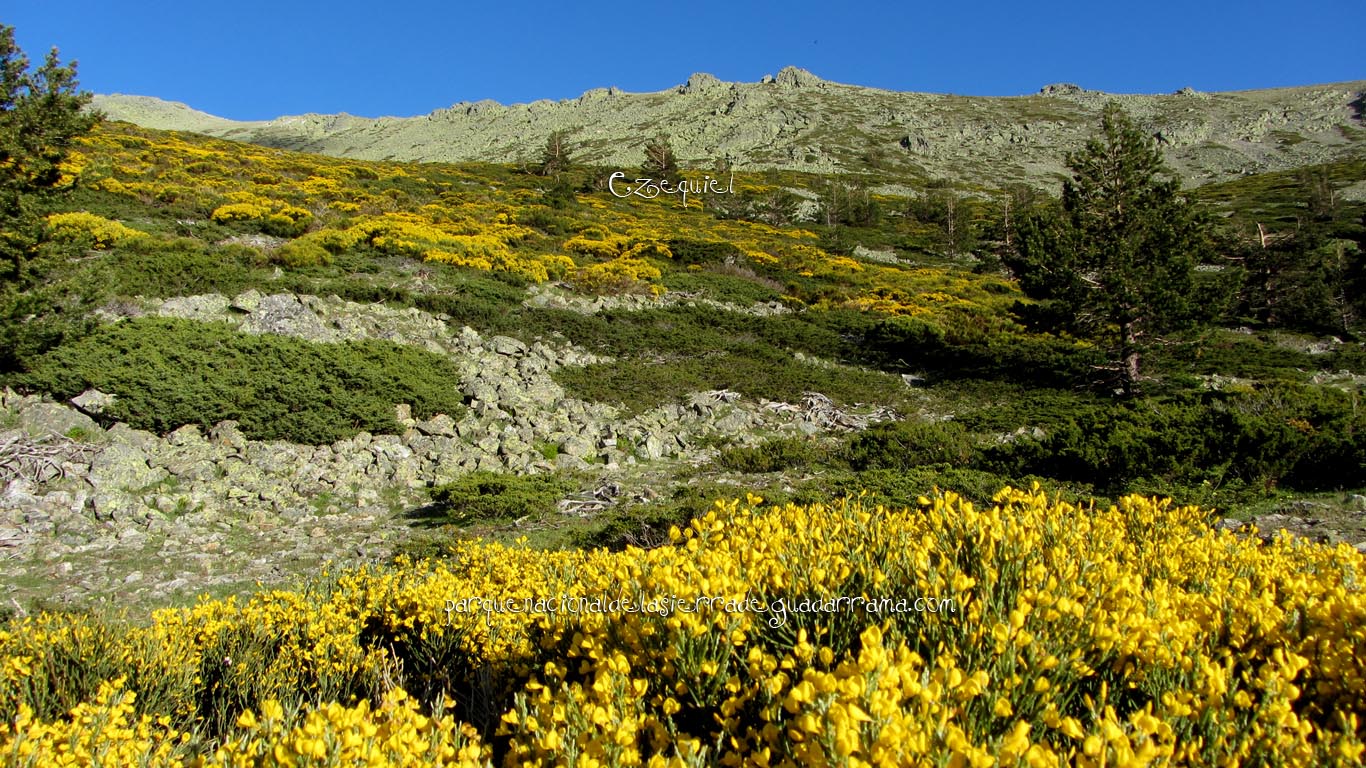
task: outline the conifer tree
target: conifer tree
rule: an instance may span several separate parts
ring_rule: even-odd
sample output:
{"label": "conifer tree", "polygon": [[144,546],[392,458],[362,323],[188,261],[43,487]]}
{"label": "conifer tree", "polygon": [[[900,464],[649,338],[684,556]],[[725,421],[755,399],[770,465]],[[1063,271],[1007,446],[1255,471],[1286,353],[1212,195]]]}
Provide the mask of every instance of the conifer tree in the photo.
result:
{"label": "conifer tree", "polygon": [[62,65],[54,48],[41,66],[30,70],[29,60],[15,42],[14,29],[0,24],[0,368],[14,368],[17,347],[47,344],[40,339],[54,332],[29,321],[44,312],[51,302],[39,288],[43,277],[33,268],[46,234],[43,214],[50,198],[66,184],[62,166],[74,138],[89,131],[99,118],[84,111],[91,96],[77,91],[75,62]]}
{"label": "conifer tree", "polygon": [[1190,326],[1194,317],[1190,303],[1195,262],[1206,241],[1204,218],[1180,195],[1176,181],[1165,177],[1164,162],[1154,143],[1114,101],[1104,107],[1100,133],[1080,151],[1066,156],[1073,177],[1065,182],[1060,211],[1031,215],[1022,222],[1015,250],[1005,258],[1027,296],[1045,301],[1057,326],[1106,345],[1125,394],[1136,394],[1141,377],[1140,354],[1162,333]]}
{"label": "conifer tree", "polygon": [[22,278],[24,258],[33,245],[32,232],[34,207],[43,195],[57,188],[62,177],[60,165],[67,155],[71,139],[88,131],[96,119],[82,111],[90,96],[76,92],[75,64],[61,65],[55,48],[49,53],[43,65],[31,71],[27,57],[16,44],[12,27],[0,26],[0,237],[0,246],[11,268],[11,278]]}
{"label": "conifer tree", "polygon": [[543,150],[541,163],[537,170],[538,175],[550,177],[557,176],[571,166],[573,161],[569,144],[569,131],[558,130],[551,133]]}
{"label": "conifer tree", "polygon": [[676,157],[667,137],[660,135],[649,141],[644,147],[645,161],[641,169],[648,177],[675,183],[680,179],[678,166]]}

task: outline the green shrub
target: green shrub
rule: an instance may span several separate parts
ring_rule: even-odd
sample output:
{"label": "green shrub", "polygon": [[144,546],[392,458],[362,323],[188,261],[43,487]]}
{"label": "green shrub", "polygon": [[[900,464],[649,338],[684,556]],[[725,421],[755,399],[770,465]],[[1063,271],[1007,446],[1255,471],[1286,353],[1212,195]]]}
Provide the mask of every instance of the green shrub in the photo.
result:
{"label": "green shrub", "polygon": [[747,484],[741,491],[737,486],[710,482],[677,486],[666,495],[647,504],[637,506],[612,518],[597,530],[576,535],[576,543],[583,548],[604,547],[618,551],[632,545],[643,548],[668,544],[668,531],[671,526],[686,527],[693,519],[704,516],[712,508],[718,499],[731,499],[742,493],[754,493],[764,499],[764,505],[783,504],[793,500],[777,483],[762,488]]}
{"label": "green shrub", "polygon": [[842,407],[857,403],[897,403],[904,392],[904,386],[896,377],[876,371],[829,368],[796,360],[786,353],[758,344],[736,346],[733,351],[705,356],[661,360],[658,356],[558,370],[552,375],[568,391],[581,399],[619,404],[633,413],[683,400],[691,392],[731,389],[751,398],[797,403],[809,392],[820,392]]}
{"label": "green shrub", "polygon": [[284,244],[272,254],[271,261],[291,268],[311,267],[330,264],[332,260],[332,254],[319,243],[311,240],[301,238]]}
{"label": "green shrub", "polygon": [[149,238],[131,242],[105,257],[95,266],[91,278],[98,281],[113,295],[162,297],[185,296],[215,292],[235,296],[252,283],[252,262],[259,256],[255,250],[245,246],[233,245],[213,247],[188,237],[160,242]]}
{"label": "green shrub", "polygon": [[661,281],[670,292],[700,293],[706,298],[735,304],[743,306],[777,301],[782,298],[780,291],[756,278],[751,278],[708,271],[675,271],[665,275]]}
{"label": "green shrub", "polygon": [[66,399],[92,387],[118,396],[108,415],[142,429],[164,433],[189,423],[208,428],[223,420],[238,420],[245,435],[252,438],[324,445],[360,432],[395,433],[394,403],[409,403],[416,418],[427,418],[441,412],[457,417],[463,412],[462,399],[452,385],[459,375],[447,359],[425,351],[381,341],[317,344],[283,336],[240,334],[229,324],[146,318],[123,321],[41,357],[31,372],[18,378],[19,385]]}
{"label": "green shrub", "polygon": [[1145,487],[1192,487],[1230,482],[1267,491],[1282,487],[1311,491],[1361,487],[1366,481],[1366,413],[1354,407],[1351,396],[1336,390],[1273,382],[1244,391],[1200,393],[1122,403],[1078,404],[1066,413],[1060,412],[1039,424],[1047,433],[1042,437],[1022,437],[984,449],[975,465],[983,469],[1013,476],[1029,474],[1092,484],[1108,494],[1123,494],[1141,480]]}
{"label": "green shrub", "polygon": [[48,236],[55,241],[71,244],[83,248],[98,250],[106,250],[122,244],[147,237],[145,233],[128,227],[119,222],[86,212],[53,213],[47,217]]}
{"label": "green shrub", "polygon": [[675,262],[682,265],[703,264],[718,264],[738,261],[743,258],[743,253],[731,243],[719,241],[700,241],[685,239],[671,239],[667,243]]}
{"label": "green shrub", "polygon": [[[989,505],[993,495],[1005,486],[1028,487],[1033,477],[1011,478],[981,470],[949,466],[945,464],[930,464],[907,469],[875,469],[858,472],[833,473],[822,480],[819,490],[827,496],[856,496],[866,492],[869,502],[896,509],[917,507],[919,496],[933,497],[935,490],[952,490],[978,505]],[[1083,484],[1065,488],[1070,498],[1076,499],[1091,498],[1090,487]],[[1049,483],[1053,489],[1064,489],[1063,484]]]}
{"label": "green shrub", "polygon": [[716,460],[717,467],[725,470],[747,473],[765,473],[805,467],[819,460],[822,452],[817,444],[810,439],[796,438],[772,438],[756,446],[734,446],[722,450]]}
{"label": "green shrub", "polygon": [[926,465],[941,464],[957,467],[967,466],[975,457],[974,445],[966,429],[954,422],[928,422],[910,420],[878,424],[849,438],[843,452],[843,459],[855,470],[884,469],[904,470]]}
{"label": "green shrub", "polygon": [[554,475],[522,476],[484,471],[477,471],[464,476],[451,483],[437,487],[432,492],[433,501],[441,507],[454,523],[462,524],[482,520],[508,520],[529,516],[538,516],[553,513],[559,500],[576,487],[574,483]]}
{"label": "green shrub", "polygon": [[960,325],[951,325],[915,318],[896,317],[878,323],[869,330],[866,342],[868,351],[886,362],[900,361],[917,369],[955,380],[986,379],[1050,386],[1070,386],[1089,381],[1102,357],[1096,349],[1052,337],[992,332],[986,327],[973,327],[973,318],[965,317]]}

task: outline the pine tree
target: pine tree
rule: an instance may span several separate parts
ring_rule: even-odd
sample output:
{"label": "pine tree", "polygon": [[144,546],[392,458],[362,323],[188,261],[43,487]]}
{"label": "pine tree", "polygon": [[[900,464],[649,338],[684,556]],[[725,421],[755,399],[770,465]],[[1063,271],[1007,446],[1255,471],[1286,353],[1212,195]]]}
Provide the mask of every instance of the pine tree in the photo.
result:
{"label": "pine tree", "polygon": [[537,170],[538,175],[550,177],[557,176],[571,166],[573,161],[569,144],[569,131],[558,130],[551,133],[543,150],[541,163]]}
{"label": "pine tree", "polygon": [[24,281],[26,263],[38,241],[41,222],[35,211],[43,197],[57,188],[62,180],[61,164],[66,157],[72,139],[90,130],[97,118],[82,111],[91,97],[76,91],[75,64],[61,65],[55,48],[49,53],[43,65],[30,72],[29,60],[15,42],[14,28],[0,25],[0,253],[9,264],[8,280]]}
{"label": "pine tree", "polygon": [[1159,334],[1189,326],[1194,320],[1190,301],[1196,257],[1206,244],[1204,218],[1180,195],[1176,182],[1166,177],[1162,158],[1153,141],[1139,129],[1117,103],[1111,102],[1104,109],[1099,136],[1088,142],[1083,150],[1066,156],[1073,177],[1064,183],[1060,212],[1030,215],[1021,224],[1015,252],[1005,258],[1027,296],[1048,302],[1054,322],[1065,329],[1107,345],[1125,394],[1136,394],[1141,377],[1140,356]]}
{"label": "pine tree", "polygon": [[45,239],[44,215],[51,197],[67,185],[62,166],[74,138],[89,131],[99,118],[84,111],[91,96],[77,91],[75,62],[62,66],[54,48],[40,67],[30,70],[28,59],[15,42],[14,29],[0,24],[0,369],[10,370],[20,366],[19,359],[51,346],[64,333],[64,323],[38,320],[60,303],[45,286],[39,259]]}
{"label": "pine tree", "polygon": [[646,143],[644,150],[645,154],[645,161],[642,167],[643,173],[650,178],[677,183],[680,179],[677,159],[667,137],[660,135]]}

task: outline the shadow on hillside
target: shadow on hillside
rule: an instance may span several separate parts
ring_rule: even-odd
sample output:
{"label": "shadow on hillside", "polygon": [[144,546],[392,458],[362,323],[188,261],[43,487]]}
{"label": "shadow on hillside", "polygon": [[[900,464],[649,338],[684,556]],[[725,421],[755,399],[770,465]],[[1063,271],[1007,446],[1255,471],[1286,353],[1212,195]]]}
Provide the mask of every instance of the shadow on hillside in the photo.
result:
{"label": "shadow on hillside", "polygon": [[448,505],[437,503],[432,503],[405,510],[399,515],[414,527],[433,529],[438,528],[452,523]]}
{"label": "shadow on hillside", "polygon": [[1366,122],[1366,93],[1363,93],[1355,100],[1348,105],[1352,108],[1355,119],[1361,122]]}

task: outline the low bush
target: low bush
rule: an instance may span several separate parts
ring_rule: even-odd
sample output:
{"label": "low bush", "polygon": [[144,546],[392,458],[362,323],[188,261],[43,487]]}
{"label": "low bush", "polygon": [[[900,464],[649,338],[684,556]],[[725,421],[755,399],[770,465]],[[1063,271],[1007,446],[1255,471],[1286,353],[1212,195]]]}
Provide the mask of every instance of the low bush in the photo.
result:
{"label": "low bush", "polygon": [[842,452],[842,458],[855,471],[875,469],[906,470],[926,465],[942,464],[954,467],[966,467],[975,459],[976,452],[972,438],[962,425],[952,422],[906,420],[875,425],[849,438]]}
{"label": "low bush", "polygon": [[699,241],[680,238],[669,240],[667,244],[675,262],[682,265],[722,264],[735,262],[743,259],[743,253],[733,244],[722,241]]}
{"label": "low bush", "polygon": [[689,393],[729,388],[751,398],[794,403],[801,402],[807,392],[820,392],[841,406],[863,403],[898,403],[905,388],[896,377],[879,372],[825,367],[796,360],[784,353],[757,344],[736,346],[732,351],[700,357],[663,359],[653,358],[560,369],[553,374],[556,380],[577,398],[623,405],[628,411],[637,412],[683,400]]}
{"label": "low bush", "polygon": [[289,268],[308,267],[331,264],[332,254],[318,242],[304,238],[300,238],[286,243],[271,254],[271,261]]}
{"label": "low bush", "polygon": [[1023,383],[1038,386],[1071,386],[1092,381],[1104,357],[1098,350],[1080,344],[1046,336],[998,333],[968,326],[952,327],[919,318],[896,317],[880,322],[870,330],[867,339],[868,350],[887,362],[901,362],[917,370],[926,371],[946,380],[985,379]]}
{"label": "low bush", "polygon": [[322,345],[283,336],[242,334],[226,323],[203,323],[185,320],[144,318],[119,322],[40,357],[31,371],[17,378],[19,385],[66,399],[92,387],[118,396],[108,415],[142,429],[164,433],[189,423],[208,428],[223,420],[237,420],[248,438],[324,445],[360,432],[397,433],[394,403],[409,403],[416,418],[427,418],[439,412],[458,417],[463,411],[462,398],[452,384],[460,376],[448,360],[426,351],[377,340]]}
{"label": "low bush", "polygon": [[[1283,487],[1306,492],[1360,487],[1366,483],[1366,413],[1354,405],[1352,396],[1337,390],[1284,383],[1270,383],[1240,391],[1201,393],[1123,403],[1080,405],[1034,423],[1046,433],[1041,437],[1023,436],[985,448],[974,465],[1010,476],[1031,474],[1091,484],[1109,494],[1124,492],[1140,479],[1190,486],[1231,481],[1270,491]],[[968,415],[968,424],[980,421]]]}
{"label": "low bush", "polygon": [[987,504],[970,504],[955,493],[925,493],[908,509],[880,507],[861,499],[761,508],[758,498],[716,503],[691,524],[662,532],[650,550],[549,552],[473,541],[458,542],[450,560],[362,569],[322,579],[303,591],[263,591],[246,600],[205,600],[137,624],[44,614],[12,620],[0,632],[0,752],[31,764],[205,765],[583,765],[588,755],[605,765],[979,765],[1008,764],[1358,765],[1365,750],[1358,725],[1366,714],[1366,650],[1356,640],[1366,609],[1358,581],[1363,558],[1351,549],[1283,539],[1267,544],[1210,528],[1208,510],[1130,495],[1108,506],[1069,503],[1036,488],[998,490]]}
{"label": "low bush", "polygon": [[190,238],[178,238],[164,241],[145,239],[125,244],[93,265],[90,280],[100,282],[112,295],[159,297],[185,296],[215,292],[234,296],[261,278],[253,275],[253,262],[261,256],[254,249],[238,245],[214,247]]}
{"label": "low bush", "polygon": [[[583,549],[603,548],[619,551],[632,546],[646,549],[669,544],[668,532],[673,527],[686,528],[693,520],[703,517],[715,506],[717,500],[732,497],[736,494],[736,486],[710,482],[699,482],[694,484],[676,486],[666,495],[649,503],[629,508],[624,514],[618,514],[596,530],[576,535],[576,543]],[[771,504],[782,504],[796,499],[782,489],[781,483],[771,483],[767,487],[747,485],[747,489]]]}
{"label": "low bush", "polygon": [[669,291],[701,294],[703,297],[718,301],[733,303],[741,306],[778,301],[782,298],[780,291],[755,279],[751,279],[709,271],[675,271],[665,275],[661,282]]}
{"label": "low bush", "polygon": [[[833,472],[821,479],[818,493],[815,488],[807,491],[806,495],[834,497],[867,495],[863,503],[870,505],[879,504],[889,508],[916,508],[920,497],[933,497],[937,490],[952,488],[967,500],[979,505],[989,505],[993,495],[1004,485],[1012,485],[1011,479],[991,472],[942,464],[926,464],[905,469],[872,469],[855,472]],[[1093,498],[1087,485],[1063,485],[1052,481],[1051,485],[1063,491],[1062,497],[1069,499]],[[1017,482],[1027,485],[1040,478],[1017,478]]]}
{"label": "low bush", "polygon": [[436,487],[432,492],[433,501],[443,509],[453,522],[459,524],[487,520],[508,520],[529,516],[538,516],[553,513],[558,502],[577,485],[562,477],[551,475],[522,476],[486,471],[478,471],[463,476],[451,483]]}
{"label": "low bush", "polygon": [[823,453],[817,443],[809,438],[771,438],[756,446],[734,446],[723,449],[715,461],[716,465],[723,470],[747,473],[765,473],[805,467],[817,462]]}
{"label": "low bush", "polygon": [[118,222],[94,214],[82,212],[52,214],[47,217],[48,236],[54,240],[96,250],[107,250],[115,246],[147,237],[144,233]]}

